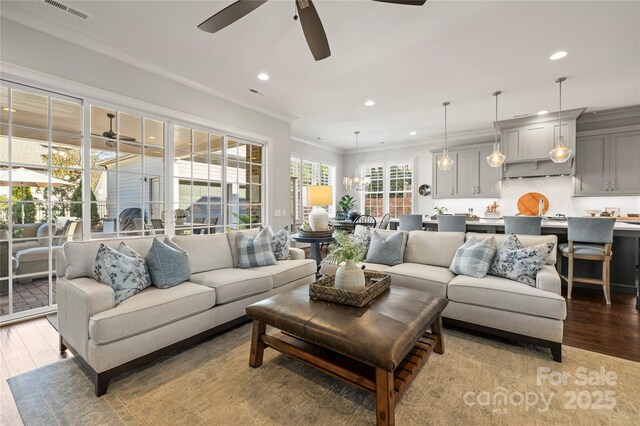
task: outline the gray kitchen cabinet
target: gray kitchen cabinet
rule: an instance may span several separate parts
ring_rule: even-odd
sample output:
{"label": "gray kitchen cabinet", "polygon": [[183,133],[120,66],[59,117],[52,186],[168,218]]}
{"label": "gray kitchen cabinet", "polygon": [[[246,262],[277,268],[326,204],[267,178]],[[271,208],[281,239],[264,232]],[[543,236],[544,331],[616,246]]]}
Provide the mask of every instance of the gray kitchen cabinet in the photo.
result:
{"label": "gray kitchen cabinet", "polygon": [[574,180],[574,196],[607,196],[640,195],[640,131],[633,131],[583,137],[577,138],[576,159],[576,174]]}
{"label": "gray kitchen cabinet", "polygon": [[454,198],[454,193],[453,176],[454,176],[456,164],[448,171],[443,171],[438,168],[437,163],[441,156],[441,154],[433,153],[433,191],[432,198]]}
{"label": "gray kitchen cabinet", "polygon": [[434,199],[464,198],[499,197],[499,184],[501,177],[501,168],[491,168],[485,159],[492,152],[492,147],[484,145],[478,146],[462,147],[449,152],[450,157],[454,160],[454,166],[448,171],[442,171],[437,166],[437,162],[441,155],[439,151],[433,152],[433,174],[434,190],[433,195]]}
{"label": "gray kitchen cabinet", "polygon": [[514,161],[520,160],[522,156],[520,140],[521,138],[521,128],[516,128],[514,129],[507,129],[502,132],[501,140],[505,142],[502,143],[504,151],[503,153],[509,161]]}
{"label": "gray kitchen cabinet", "polygon": [[538,123],[522,127],[523,139],[521,160],[548,160],[549,156],[548,152],[552,149],[553,145],[552,129],[550,123]]}

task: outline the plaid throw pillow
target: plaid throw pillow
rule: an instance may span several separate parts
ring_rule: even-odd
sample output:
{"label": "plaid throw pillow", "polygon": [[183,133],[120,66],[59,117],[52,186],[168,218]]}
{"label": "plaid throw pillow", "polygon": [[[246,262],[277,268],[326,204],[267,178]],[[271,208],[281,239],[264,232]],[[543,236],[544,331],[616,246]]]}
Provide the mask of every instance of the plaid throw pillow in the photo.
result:
{"label": "plaid throw pillow", "polygon": [[458,248],[449,269],[454,273],[460,275],[465,275],[480,278],[484,277],[489,269],[493,258],[496,252],[496,245],[494,237],[478,242],[474,237],[470,237],[463,245]]}
{"label": "plaid throw pillow", "polygon": [[239,262],[239,266],[244,269],[253,267],[275,265],[277,261],[272,249],[271,245],[269,228],[263,228],[257,236],[253,238],[242,233],[237,233],[236,239]]}

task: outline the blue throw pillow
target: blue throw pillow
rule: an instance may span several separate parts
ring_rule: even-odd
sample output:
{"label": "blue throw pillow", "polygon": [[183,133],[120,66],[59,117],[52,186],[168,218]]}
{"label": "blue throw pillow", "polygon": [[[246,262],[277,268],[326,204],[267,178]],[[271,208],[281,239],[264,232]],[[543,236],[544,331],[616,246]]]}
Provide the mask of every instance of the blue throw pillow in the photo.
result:
{"label": "blue throw pillow", "polygon": [[100,244],[94,263],[93,272],[93,278],[97,281],[108,285],[113,288],[115,295],[115,299],[116,305],[146,288],[151,285],[151,280],[144,260],[140,255],[130,248],[123,241],[117,250],[104,244]]}
{"label": "blue throw pillow", "polygon": [[164,242],[154,237],[150,250],[146,257],[147,264],[153,285],[159,288],[164,289],[172,287],[190,279],[191,274],[188,253],[167,238],[165,238]]}
{"label": "blue throw pillow", "polygon": [[260,232],[255,238],[249,236],[242,233],[237,233],[236,239],[239,263],[240,268],[247,268],[274,265],[278,263],[272,249],[269,229],[265,227]]}
{"label": "blue throw pillow", "polygon": [[405,231],[399,231],[385,237],[376,230],[373,230],[365,262],[381,264],[392,266],[397,265],[402,263],[402,252],[405,235]]}

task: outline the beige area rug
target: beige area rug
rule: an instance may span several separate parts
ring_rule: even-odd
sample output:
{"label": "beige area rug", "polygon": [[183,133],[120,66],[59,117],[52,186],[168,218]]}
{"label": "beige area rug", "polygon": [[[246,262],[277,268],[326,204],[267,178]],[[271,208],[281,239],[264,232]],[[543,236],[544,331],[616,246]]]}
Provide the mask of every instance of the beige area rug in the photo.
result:
{"label": "beige area rug", "polygon": [[[375,423],[373,397],[268,349],[262,367],[253,369],[248,366],[250,326],[247,325],[145,368],[113,380],[105,397],[95,398],[90,381],[72,359],[52,364],[13,378],[9,382],[21,415],[26,425],[77,424],[236,425],[370,425]],[[489,424],[520,425],[637,425],[640,418],[640,364],[570,347],[564,347],[563,364],[553,362],[547,350],[508,344],[454,330],[445,330],[445,355],[432,354],[426,365],[400,401],[396,411],[397,425]]]}

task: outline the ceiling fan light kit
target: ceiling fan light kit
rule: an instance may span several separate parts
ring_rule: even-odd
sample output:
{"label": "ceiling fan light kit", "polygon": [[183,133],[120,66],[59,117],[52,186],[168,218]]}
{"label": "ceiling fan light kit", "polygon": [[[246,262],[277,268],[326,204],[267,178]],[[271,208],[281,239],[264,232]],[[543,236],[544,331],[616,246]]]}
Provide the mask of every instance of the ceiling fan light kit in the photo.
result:
{"label": "ceiling fan light kit", "polygon": [[454,161],[450,158],[448,154],[447,143],[447,108],[450,102],[443,102],[444,110],[445,112],[444,117],[445,117],[444,121],[445,125],[444,146],[443,151],[441,157],[437,160],[438,168],[441,170],[446,171],[450,170],[454,163]]}
{"label": "ceiling fan light kit", "polygon": [[[296,14],[293,21],[300,21],[306,41],[315,60],[319,61],[331,56],[331,52],[326,34],[320,18],[312,1],[310,0],[294,0],[296,7]],[[209,18],[200,24],[197,28],[210,33],[215,33],[232,24],[264,4],[268,0],[239,0],[226,7]],[[372,1],[394,4],[414,6],[422,6],[427,0],[374,0]]]}
{"label": "ceiling fan light kit", "polygon": [[550,159],[555,163],[564,163],[568,161],[572,154],[572,150],[563,144],[562,127],[561,115],[562,113],[562,84],[566,79],[566,77],[562,77],[555,80],[559,85],[559,101],[558,124],[558,129],[559,133],[558,142],[554,147],[549,153]]}
{"label": "ceiling fan light kit", "polygon": [[490,166],[491,167],[496,168],[502,166],[505,160],[505,155],[501,153],[499,149],[498,136],[497,124],[498,118],[498,96],[503,92],[497,91],[492,94],[494,95],[496,102],[495,114],[494,131],[494,140],[493,151],[485,158]]}

